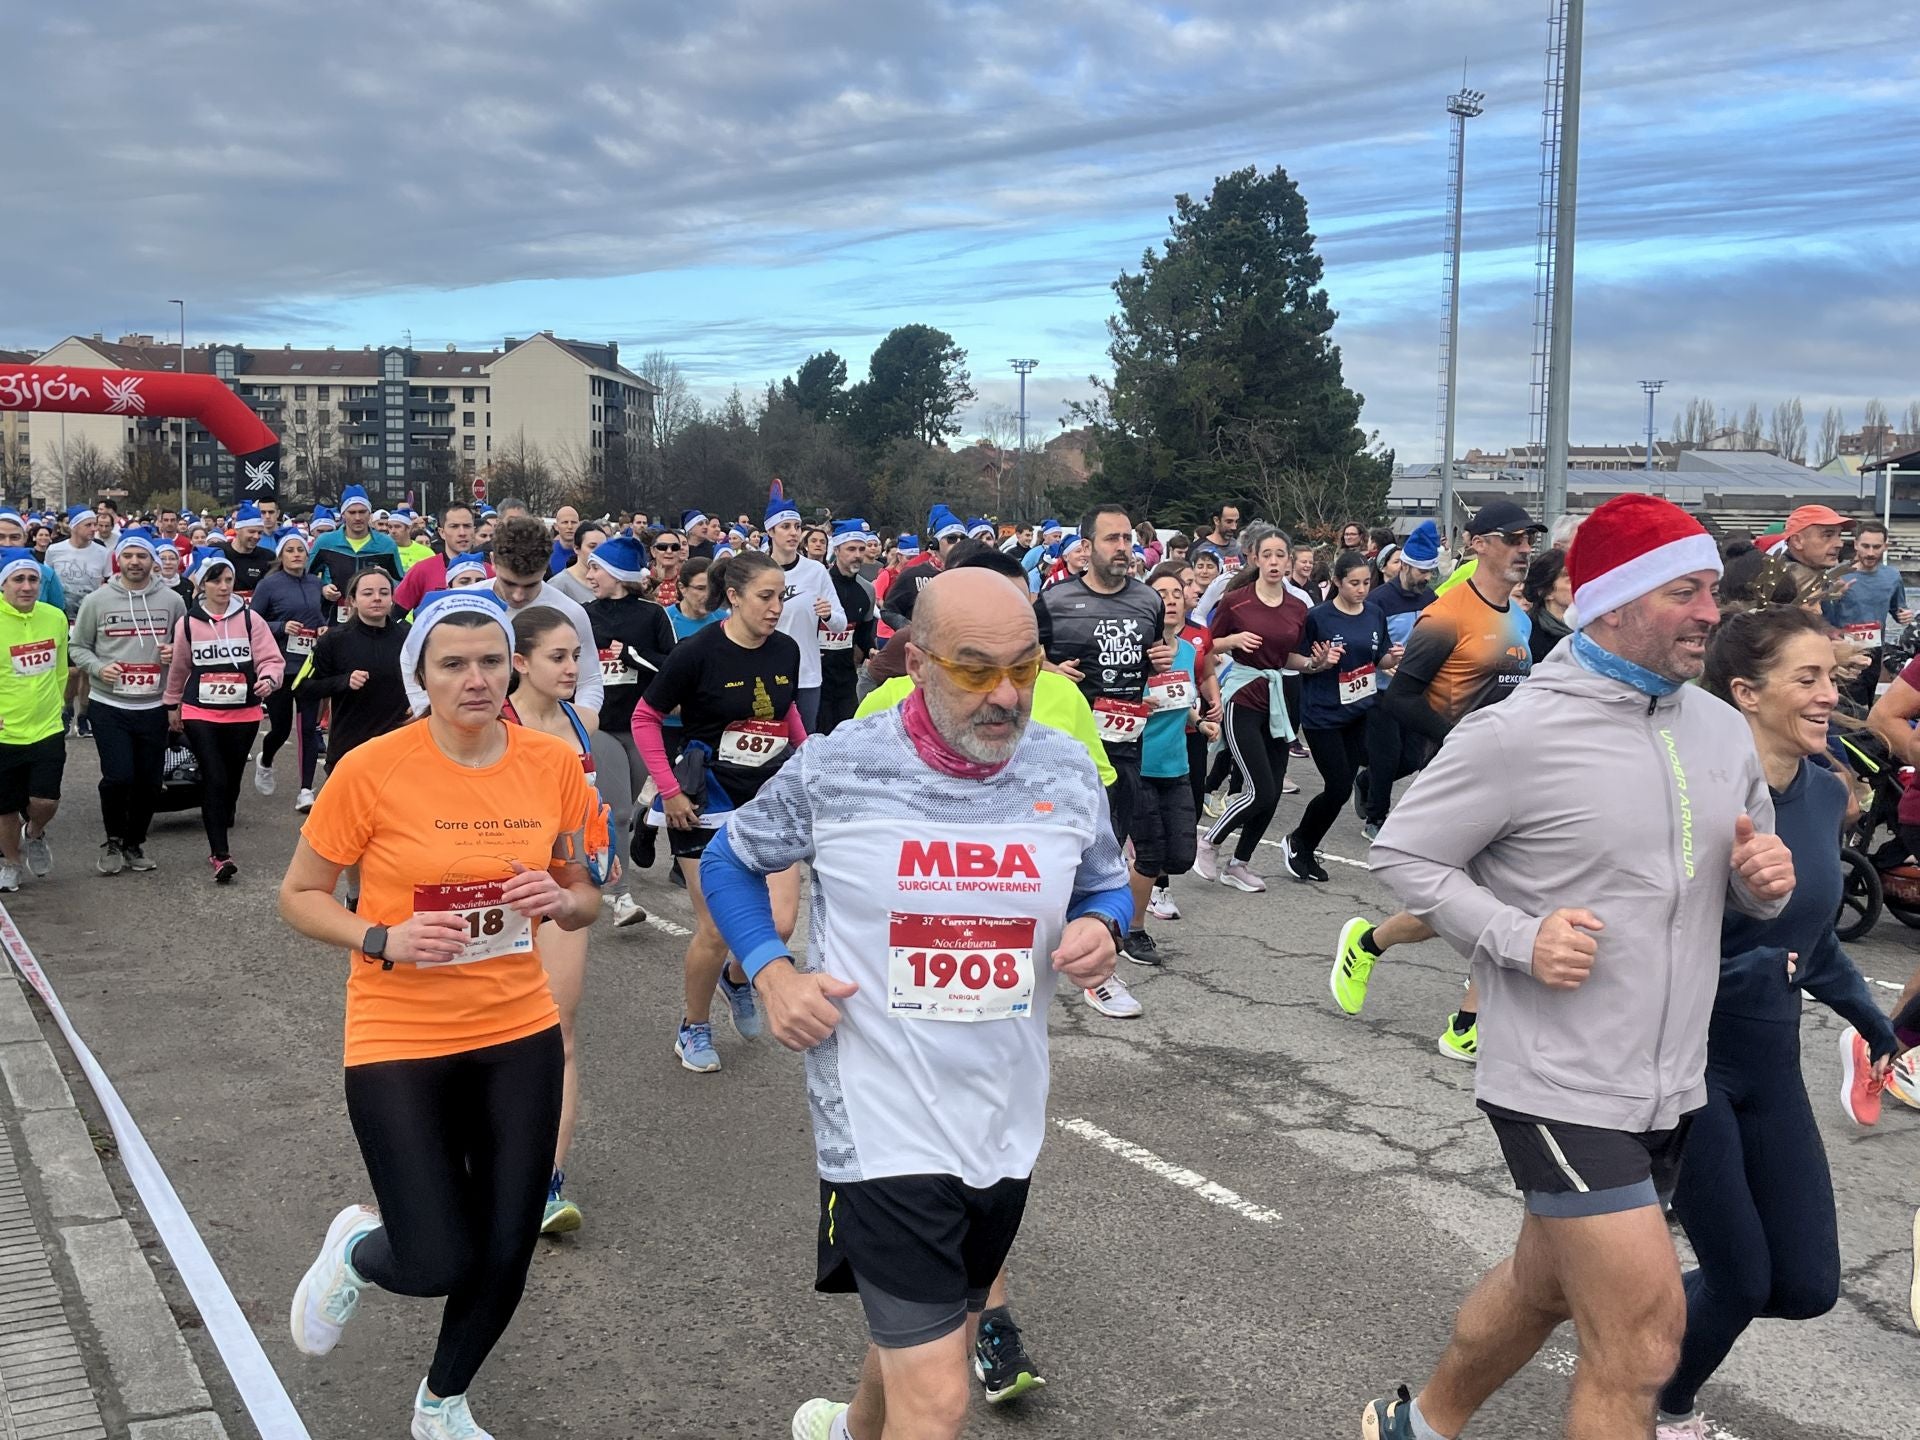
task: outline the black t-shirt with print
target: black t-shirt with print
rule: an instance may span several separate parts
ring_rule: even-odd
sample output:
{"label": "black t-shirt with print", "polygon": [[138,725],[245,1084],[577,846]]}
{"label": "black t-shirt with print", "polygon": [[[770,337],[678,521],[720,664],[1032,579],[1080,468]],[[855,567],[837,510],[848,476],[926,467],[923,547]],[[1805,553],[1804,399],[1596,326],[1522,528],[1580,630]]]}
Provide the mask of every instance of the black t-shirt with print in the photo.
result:
{"label": "black t-shirt with print", "polygon": [[722,736],[729,725],[739,721],[774,722],[783,730],[795,693],[800,660],[799,647],[791,637],[777,631],[758,649],[743,648],[727,637],[725,624],[714,624],[677,643],[645,693],[646,703],[662,715],[680,709],[682,743],[699,740],[714,750],[712,769],[736,804],[746,803],[792,753],[791,745],[770,762],[755,767],[731,764],[723,758]]}

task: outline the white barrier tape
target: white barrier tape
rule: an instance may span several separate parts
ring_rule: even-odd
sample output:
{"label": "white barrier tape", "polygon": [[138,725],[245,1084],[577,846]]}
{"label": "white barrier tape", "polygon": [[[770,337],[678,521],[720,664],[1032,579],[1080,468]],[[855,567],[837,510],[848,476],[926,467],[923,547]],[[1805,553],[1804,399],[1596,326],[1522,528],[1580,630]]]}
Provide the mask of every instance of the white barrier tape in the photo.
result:
{"label": "white barrier tape", "polygon": [[4,904],[0,904],[0,944],[18,971],[48,1007],[100,1103],[126,1169],[151,1220],[197,1308],[261,1440],[310,1440],[310,1435],[195,1226],[133,1117],[72,1023],[54,989]]}

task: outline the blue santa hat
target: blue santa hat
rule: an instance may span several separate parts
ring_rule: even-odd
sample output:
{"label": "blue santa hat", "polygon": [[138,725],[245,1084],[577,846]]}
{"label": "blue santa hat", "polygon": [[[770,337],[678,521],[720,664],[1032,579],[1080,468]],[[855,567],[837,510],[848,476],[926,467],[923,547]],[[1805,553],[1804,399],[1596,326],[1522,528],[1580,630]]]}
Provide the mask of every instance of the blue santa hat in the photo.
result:
{"label": "blue santa hat", "polygon": [[863,518],[849,518],[835,524],[831,532],[829,549],[831,553],[843,544],[858,543],[864,546],[874,542],[876,538],[868,528]]}
{"label": "blue santa hat", "polygon": [[1440,543],[1438,529],[1433,520],[1425,520],[1412,531],[1402,548],[1401,555],[1403,564],[1422,570],[1433,570],[1438,568]]}
{"label": "blue santa hat", "polygon": [[629,584],[641,584],[648,573],[645,555],[640,543],[624,535],[609,538],[603,541],[588,558],[589,566],[596,566],[615,578]]}
{"label": "blue santa hat", "polygon": [[190,578],[196,588],[202,587],[215,571],[224,566],[231,573],[236,568],[220,547],[200,547],[195,552]]}
{"label": "blue santa hat", "polygon": [[991,543],[997,534],[995,525],[983,517],[971,517],[966,523],[966,532],[969,537]]}
{"label": "blue santa hat", "polygon": [[802,517],[795,501],[783,493],[770,499],[762,527],[769,531],[778,524],[786,522],[800,522]]}
{"label": "blue santa hat", "polygon": [[0,520],[11,520],[22,525],[22,529],[26,529],[26,521],[18,510],[10,506],[0,505]]}
{"label": "blue santa hat", "polygon": [[681,518],[680,529],[684,532],[696,525],[705,523],[709,517],[704,512],[697,509],[684,510]]}
{"label": "blue santa hat", "polygon": [[144,550],[150,557],[157,558],[157,549],[156,538],[152,532],[144,528],[132,528],[123,532],[114,549],[115,556],[123,555],[130,549]]}
{"label": "blue santa hat", "polygon": [[446,580],[451,589],[456,576],[469,572],[485,578],[487,573],[488,563],[484,555],[476,553],[460,556],[447,562],[445,569]]}
{"label": "blue santa hat", "polygon": [[921,545],[917,536],[910,534],[902,534],[896,538],[895,546],[903,556],[908,557],[918,556],[921,552]]}
{"label": "blue santa hat", "polygon": [[[470,586],[465,588],[437,590],[425,596],[415,610],[400,656],[402,675],[413,675],[418,668],[428,636],[439,623],[456,614],[478,614],[497,623],[505,634],[509,650],[513,643],[512,621],[507,606],[488,586]],[[425,713],[426,703],[424,695],[416,705],[414,714]]]}
{"label": "blue santa hat", "polygon": [[0,547],[0,585],[16,574],[29,569],[38,577],[43,573],[41,565],[31,548],[23,547]]}
{"label": "blue santa hat", "polygon": [[233,521],[236,529],[249,526],[265,529],[265,517],[256,504],[249,501],[244,503],[234,512]]}
{"label": "blue santa hat", "polygon": [[365,490],[361,485],[355,484],[346,486],[341,496],[340,511],[343,512],[357,504],[370,512],[373,508]]}
{"label": "blue santa hat", "polygon": [[277,554],[289,540],[297,540],[304,544],[308,543],[306,538],[296,526],[288,525],[281,527],[272,534],[268,541],[272,550]]}
{"label": "blue santa hat", "polygon": [[70,529],[77,525],[97,518],[94,509],[82,504],[69,507],[67,511],[67,522]]}
{"label": "blue santa hat", "polygon": [[952,538],[964,538],[968,527],[944,504],[935,504],[929,514],[927,531],[936,542]]}
{"label": "blue santa hat", "polygon": [[1057,536],[1063,533],[1062,523],[1056,518],[1050,517],[1040,523],[1039,532],[1043,540],[1050,536]]}
{"label": "blue santa hat", "polygon": [[417,518],[415,512],[408,506],[403,504],[395,508],[391,513],[391,518],[404,520],[410,522]]}

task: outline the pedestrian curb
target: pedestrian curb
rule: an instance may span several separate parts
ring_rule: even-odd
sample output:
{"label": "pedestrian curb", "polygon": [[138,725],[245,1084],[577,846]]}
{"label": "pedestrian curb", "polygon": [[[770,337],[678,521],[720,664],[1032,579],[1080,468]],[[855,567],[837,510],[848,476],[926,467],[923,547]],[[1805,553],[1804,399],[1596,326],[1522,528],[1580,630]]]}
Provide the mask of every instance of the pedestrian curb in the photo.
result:
{"label": "pedestrian curb", "polygon": [[228,1440],[199,1370],[143,1250],[108,1181],[84,1118],[17,979],[8,968],[0,982],[0,1072],[6,1088],[0,1103],[0,1440],[89,1440],[114,1434],[137,1440]]}

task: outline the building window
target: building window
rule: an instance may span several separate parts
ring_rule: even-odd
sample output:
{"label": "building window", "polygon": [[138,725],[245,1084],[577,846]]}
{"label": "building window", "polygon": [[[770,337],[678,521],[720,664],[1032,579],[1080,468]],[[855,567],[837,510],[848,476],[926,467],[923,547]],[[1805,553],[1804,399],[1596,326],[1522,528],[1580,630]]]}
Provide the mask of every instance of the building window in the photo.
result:
{"label": "building window", "polygon": [[317,387],[316,399],[320,401],[328,401],[330,397],[331,386],[322,385]]}
{"label": "building window", "polygon": [[462,446],[464,451],[471,452],[476,449],[475,437],[470,434],[463,437]]}
{"label": "building window", "polygon": [[462,399],[463,403],[470,404],[474,403],[475,397],[475,388],[471,386],[462,387]]}
{"label": "building window", "polygon": [[430,399],[434,402],[445,402],[449,400],[449,389],[445,387],[433,387],[430,391]]}
{"label": "building window", "polygon": [[321,426],[328,426],[331,422],[331,410],[322,409],[317,412],[317,423]]}
{"label": "building window", "polygon": [[386,440],[386,449],[389,454],[404,453],[405,445],[405,440],[395,438]]}
{"label": "building window", "polygon": [[307,400],[307,387],[302,385],[294,387],[294,395],[293,397],[296,402]]}
{"label": "building window", "polygon": [[361,456],[361,467],[368,471],[377,471],[379,467],[379,456],[371,454]]}
{"label": "building window", "polygon": [[485,417],[485,425],[489,430],[491,427],[491,414],[488,410]]}
{"label": "building window", "polygon": [[294,413],[294,424],[304,426],[307,422],[307,411],[304,409],[296,409]]}
{"label": "building window", "polygon": [[471,411],[463,412],[462,422],[463,426],[472,427],[475,422],[475,412]]}
{"label": "building window", "polygon": [[389,380],[405,379],[406,371],[406,365],[405,356],[398,352],[390,352],[383,358],[383,376]]}

